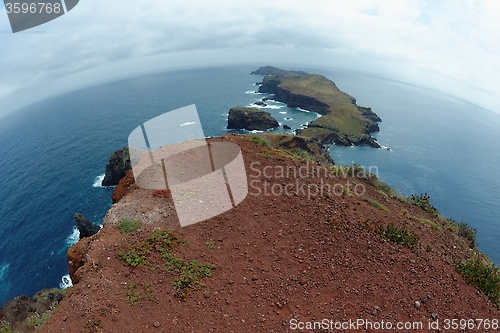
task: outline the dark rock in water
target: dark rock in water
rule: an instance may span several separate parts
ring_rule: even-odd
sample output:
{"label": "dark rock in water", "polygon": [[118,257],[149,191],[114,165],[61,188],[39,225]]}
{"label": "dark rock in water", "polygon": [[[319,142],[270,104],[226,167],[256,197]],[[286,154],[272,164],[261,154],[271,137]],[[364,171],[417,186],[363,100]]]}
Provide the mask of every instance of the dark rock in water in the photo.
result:
{"label": "dark rock in water", "polygon": [[95,234],[100,230],[100,226],[97,225],[88,220],[86,217],[78,213],[74,214],[74,219],[76,223],[78,229],[80,233],[80,239],[82,238],[89,237]]}
{"label": "dark rock in water", "polygon": [[272,99],[269,97],[265,97],[261,100],[265,102],[266,101]]}
{"label": "dark rock in water", "polygon": [[128,146],[116,151],[110,156],[110,160],[106,166],[106,171],[105,176],[102,182],[102,186],[112,186],[117,185],[120,180],[132,169],[131,164],[129,150]]}
{"label": "dark rock in water", "polygon": [[278,127],[279,123],[272,117],[270,113],[260,110],[256,108],[240,107],[234,107],[230,109],[228,117],[228,129],[235,129],[258,130],[265,130]]}
{"label": "dark rock in water", "polygon": [[34,332],[36,328],[29,326],[29,319],[37,313],[42,314],[51,308],[51,305],[62,300],[64,297],[64,293],[56,289],[46,289],[38,292],[32,298],[24,295],[19,296],[5,303],[3,308],[3,312],[5,319],[10,325],[13,330],[17,332]]}
{"label": "dark rock in water", "polygon": [[291,129],[291,127],[289,125],[283,124],[283,128],[286,129]]}
{"label": "dark rock in water", "polygon": [[267,106],[267,104],[261,101],[258,101],[253,103],[254,105],[263,106],[263,107]]}

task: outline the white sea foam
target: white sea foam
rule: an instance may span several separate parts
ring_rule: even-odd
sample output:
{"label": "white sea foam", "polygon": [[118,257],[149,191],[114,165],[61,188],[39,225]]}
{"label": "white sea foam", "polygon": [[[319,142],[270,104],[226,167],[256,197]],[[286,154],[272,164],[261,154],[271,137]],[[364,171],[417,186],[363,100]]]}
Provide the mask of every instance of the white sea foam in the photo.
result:
{"label": "white sea foam", "polygon": [[9,263],[5,263],[0,265],[0,282],[4,280],[7,276],[9,267]]}
{"label": "white sea foam", "polygon": [[70,234],[66,240],[66,244],[70,247],[77,243],[79,241],[80,237],[80,233],[77,227],[75,225],[71,234],[71,236]]}
{"label": "white sea foam", "polygon": [[104,180],[105,176],[105,174],[103,174],[96,177],[95,176],[94,182],[92,186],[96,188],[104,188],[104,186],[102,186],[102,181]]}
{"label": "white sea foam", "polygon": [[9,280],[7,279],[9,268],[9,263],[2,263],[4,264],[0,264],[0,292],[8,291],[10,288],[10,283],[6,282]]}
{"label": "white sea foam", "polygon": [[281,111],[278,113],[283,114],[287,114],[287,112],[285,111]]}
{"label": "white sea foam", "polygon": [[59,284],[59,288],[62,289],[66,289],[72,286],[73,286],[71,279],[69,274],[63,276],[60,283]]}
{"label": "white sea foam", "polygon": [[286,107],[283,105],[268,105],[264,108],[276,109],[280,109]]}
{"label": "white sea foam", "polygon": [[253,94],[264,95],[267,93],[263,93],[256,91],[247,91],[244,93],[249,94]]}
{"label": "white sea foam", "polygon": [[194,122],[186,122],[180,125],[182,127],[192,125],[197,123]]}
{"label": "white sea foam", "polygon": [[252,134],[259,133],[264,133],[264,131],[254,130],[250,131],[248,132],[250,133],[254,133]]}

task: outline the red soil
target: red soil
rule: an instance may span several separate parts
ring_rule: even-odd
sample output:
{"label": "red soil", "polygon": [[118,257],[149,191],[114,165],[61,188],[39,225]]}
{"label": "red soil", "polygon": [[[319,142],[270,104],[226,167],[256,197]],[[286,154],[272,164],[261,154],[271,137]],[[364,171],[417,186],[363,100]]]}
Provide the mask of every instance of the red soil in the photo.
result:
{"label": "red soil", "polygon": [[[291,332],[290,320],[309,321],[327,320],[340,321],[363,319],[373,322],[423,322],[423,330],[393,330],[400,332],[435,331],[427,329],[434,313],[443,330],[444,319],[500,319],[500,311],[483,294],[465,282],[455,269],[454,262],[469,256],[471,251],[465,240],[422,209],[387,195],[363,180],[351,177],[332,179],[322,176],[305,177],[298,180],[300,184],[316,184],[326,181],[342,184],[354,182],[367,188],[364,196],[383,204],[390,211],[384,212],[349,191],[339,195],[329,193],[309,198],[302,193],[289,196],[250,195],[236,208],[211,219],[183,228],[179,226],[171,199],[154,196],[151,190],[138,189],[129,174],[116,188],[116,203],[105,218],[105,227],[96,235],[69,250],[69,259],[73,263],[72,276],[79,280],[39,331],[44,332]],[[184,302],[175,298],[172,284],[175,274],[161,267],[159,258],[151,257],[157,267],[130,268],[116,255],[121,247],[148,236],[154,228],[166,228],[189,242],[177,247],[177,256],[189,260],[214,263],[217,267],[210,277],[201,279],[205,287],[190,294]],[[298,167],[313,164],[302,159],[292,159],[283,151],[265,147],[244,137],[229,135],[223,139],[238,143],[242,149],[247,170],[251,170],[250,162],[260,162],[260,169],[267,165],[275,170],[284,165]],[[377,230],[390,223],[412,229],[421,239],[415,251],[382,239]],[[153,299],[143,298],[134,304],[126,299],[131,282],[139,285],[144,282],[149,284]],[[143,227],[125,236],[121,234],[116,224],[123,216],[143,220]],[[267,179],[253,171],[253,178],[282,186],[296,182],[295,178]],[[417,219],[426,218],[438,224],[439,231]],[[365,327],[348,331],[373,332]]]}

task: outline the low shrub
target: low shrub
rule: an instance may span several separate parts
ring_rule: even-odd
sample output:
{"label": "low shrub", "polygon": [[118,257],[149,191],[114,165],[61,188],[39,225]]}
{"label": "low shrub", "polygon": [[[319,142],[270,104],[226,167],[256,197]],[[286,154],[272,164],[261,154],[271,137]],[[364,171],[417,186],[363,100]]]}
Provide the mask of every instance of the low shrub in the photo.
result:
{"label": "low shrub", "polygon": [[386,239],[397,244],[400,244],[410,249],[414,250],[419,242],[419,237],[411,230],[409,230],[404,226],[400,228],[395,227],[393,223],[387,225],[385,229],[382,228],[381,232],[381,236]]}
{"label": "low shrub", "polygon": [[469,241],[469,244],[470,248],[474,248],[477,246],[476,241],[476,236],[477,230],[472,228],[467,224],[465,223],[458,223],[458,235],[463,238],[464,238]]}
{"label": "low shrub", "polygon": [[476,258],[470,258],[467,262],[463,263],[461,262],[456,265],[457,270],[464,278],[467,282],[473,285],[482,292],[493,302],[498,306],[500,306],[500,274],[498,268],[491,264],[486,263],[480,259]]}

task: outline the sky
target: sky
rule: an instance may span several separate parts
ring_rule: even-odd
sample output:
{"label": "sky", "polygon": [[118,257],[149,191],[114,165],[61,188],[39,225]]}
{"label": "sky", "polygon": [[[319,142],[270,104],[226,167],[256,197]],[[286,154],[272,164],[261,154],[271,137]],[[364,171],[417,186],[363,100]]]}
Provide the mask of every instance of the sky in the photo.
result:
{"label": "sky", "polygon": [[48,23],[13,35],[4,7],[0,11],[0,117],[37,100],[83,87],[157,71],[237,64],[277,65],[291,69],[297,66],[336,68],[359,71],[433,88],[461,98],[500,114],[500,22],[500,3],[496,0],[380,0],[300,0],[207,1],[203,0],[177,1],[163,0],[133,1],[129,0],[80,0],[79,4],[65,15]]}

